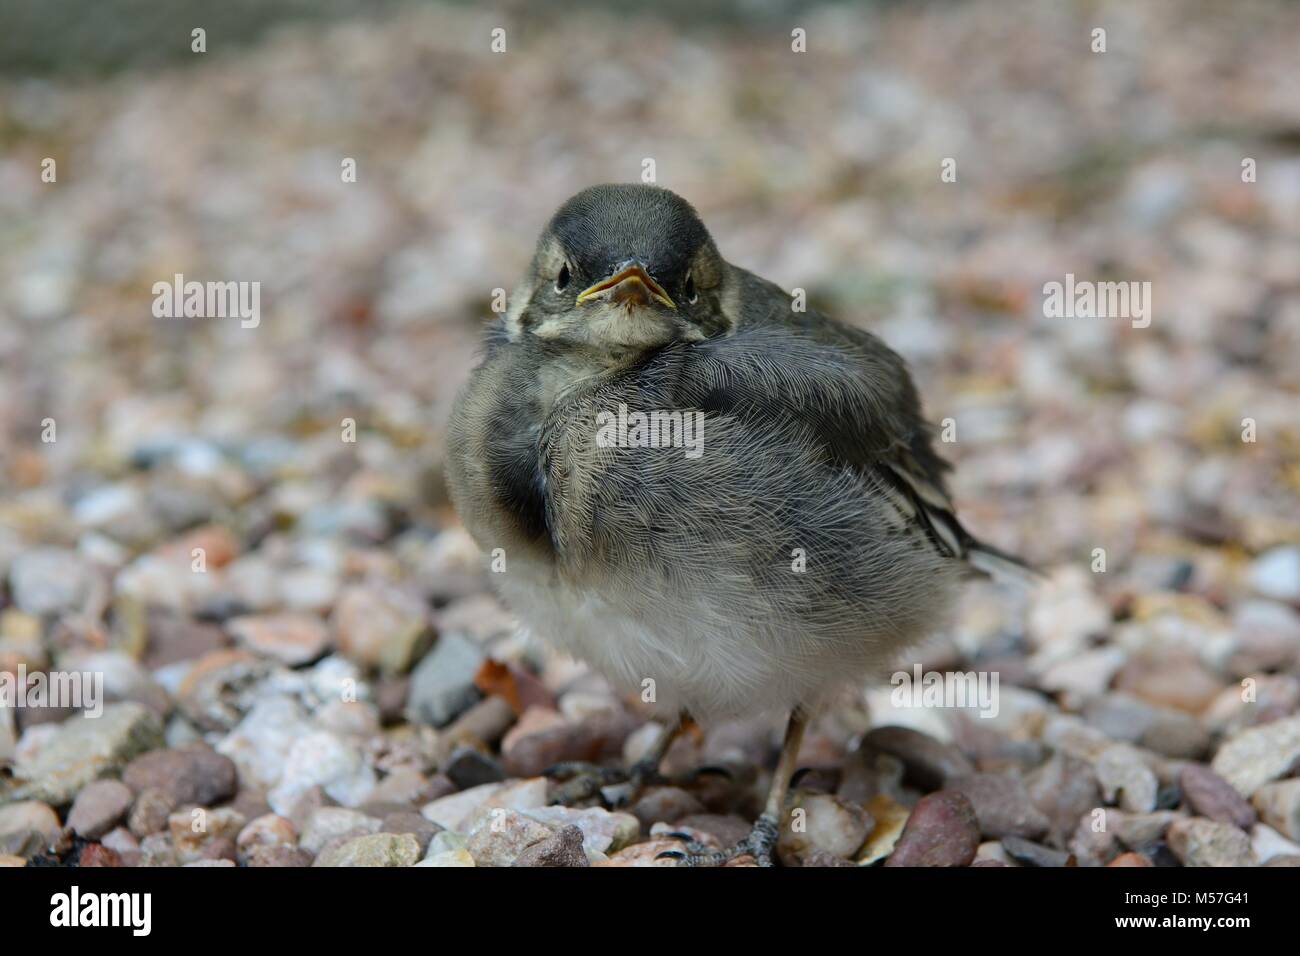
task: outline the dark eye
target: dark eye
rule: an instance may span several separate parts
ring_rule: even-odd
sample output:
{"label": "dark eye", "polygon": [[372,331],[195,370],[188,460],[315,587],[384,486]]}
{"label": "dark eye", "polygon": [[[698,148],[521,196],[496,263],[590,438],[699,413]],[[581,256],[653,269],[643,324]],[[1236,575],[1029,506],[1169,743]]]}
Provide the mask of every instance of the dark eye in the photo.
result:
{"label": "dark eye", "polygon": [[562,267],[557,277],[555,284],[555,288],[557,292],[561,291],[569,284],[570,278],[570,272],[567,262]]}
{"label": "dark eye", "polygon": [[698,300],[698,293],[692,276],[688,273],[685,284],[685,293],[688,303],[694,305]]}

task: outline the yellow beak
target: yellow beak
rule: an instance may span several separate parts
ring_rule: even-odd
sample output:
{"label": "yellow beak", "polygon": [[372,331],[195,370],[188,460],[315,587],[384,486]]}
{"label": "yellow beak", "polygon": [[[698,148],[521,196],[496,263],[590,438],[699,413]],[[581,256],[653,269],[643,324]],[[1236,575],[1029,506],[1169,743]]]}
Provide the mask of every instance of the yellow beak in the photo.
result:
{"label": "yellow beak", "polygon": [[596,298],[607,298],[616,303],[636,303],[647,304],[653,300],[675,310],[676,306],[666,292],[644,269],[641,265],[635,263],[620,270],[614,274],[592,285],[577,296],[576,303],[580,304]]}

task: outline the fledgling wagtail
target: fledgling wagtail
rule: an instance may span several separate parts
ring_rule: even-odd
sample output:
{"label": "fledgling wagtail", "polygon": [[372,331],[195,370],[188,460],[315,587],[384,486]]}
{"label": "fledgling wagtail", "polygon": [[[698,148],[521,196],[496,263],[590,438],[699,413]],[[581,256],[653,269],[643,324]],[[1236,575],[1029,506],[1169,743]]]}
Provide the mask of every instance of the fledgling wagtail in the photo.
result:
{"label": "fledgling wagtail", "polygon": [[[766,808],[746,842],[723,853],[690,852],[687,863],[719,862],[744,851],[768,863],[807,715],[831,691],[884,669],[946,620],[964,573],[1015,561],[976,540],[958,522],[914,385],[902,359],[878,338],[811,310],[794,311],[791,297],[774,284],[725,261],[691,205],[668,190],[646,184],[589,187],[564,203],[543,231],[528,273],[503,317],[488,332],[484,357],[457,401],[449,432],[449,477],[459,515],[482,548],[504,559],[504,572],[494,576],[504,599],[531,633],[593,665],[618,687],[640,694],[649,686],[675,727],[680,714],[706,720],[779,710],[792,716]],[[668,747],[665,733],[652,761]]]}

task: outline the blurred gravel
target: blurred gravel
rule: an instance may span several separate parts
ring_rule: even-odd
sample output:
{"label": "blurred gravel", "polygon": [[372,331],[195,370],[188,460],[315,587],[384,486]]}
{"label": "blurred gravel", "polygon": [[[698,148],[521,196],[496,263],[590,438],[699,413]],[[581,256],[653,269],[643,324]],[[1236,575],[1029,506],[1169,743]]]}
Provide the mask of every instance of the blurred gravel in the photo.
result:
{"label": "blurred gravel", "polygon": [[[552,808],[542,769],[561,759],[634,759],[654,737],[645,712],[579,666],[532,647],[489,594],[475,549],[451,514],[442,482],[442,425],[496,288],[514,285],[545,216],[568,194],[595,181],[636,179],[651,156],[660,181],[696,202],[725,255],[880,333],[913,362],[932,420],[954,420],[955,493],[973,531],[1042,565],[1051,577],[1030,596],[973,585],[953,628],[902,667],[998,673],[998,713],[893,707],[887,685],[848,695],[810,733],[797,795],[808,826],[779,840],[785,865],[1300,865],[1300,60],[1300,9],[1291,3],[1045,4],[1027,2],[816,8],[742,27],[712,22],[687,30],[637,14],[583,10],[580,31],[562,17],[421,6],[358,22],[298,23],[195,63],[83,80],[9,77],[0,90],[0,670],[102,672],[109,704],[93,721],[56,708],[0,707],[0,864],[336,866],[649,865],[685,831],[710,846],[732,843],[753,818],[778,742],[768,721],[712,727],[673,746],[670,767],[731,769],[649,792],[626,809]],[[190,279],[262,282],[262,321],[153,318],[151,285],[178,272]],[[1042,285],[1066,277],[1153,282],[1154,322],[1044,317]],[[508,27],[508,53],[489,52],[489,30]],[[1092,27],[1107,28],[1108,53],[1089,52]],[[809,53],[789,52],[793,27],[807,29]],[[358,182],[340,182],[342,158],[357,160]],[[57,160],[58,183],[40,182],[43,158]],[[939,181],[943,158],[957,160],[957,182]]]}

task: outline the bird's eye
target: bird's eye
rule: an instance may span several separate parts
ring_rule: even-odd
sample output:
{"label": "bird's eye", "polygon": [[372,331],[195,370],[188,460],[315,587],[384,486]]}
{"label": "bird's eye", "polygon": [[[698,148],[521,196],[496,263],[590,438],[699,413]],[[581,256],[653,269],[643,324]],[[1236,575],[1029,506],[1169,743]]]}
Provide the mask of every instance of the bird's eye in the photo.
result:
{"label": "bird's eye", "polygon": [[567,263],[564,263],[557,277],[555,284],[555,288],[557,292],[561,291],[569,284],[570,278],[570,271]]}
{"label": "bird's eye", "polygon": [[692,276],[688,273],[685,284],[685,293],[687,298],[688,304],[695,304],[698,300],[698,293]]}

